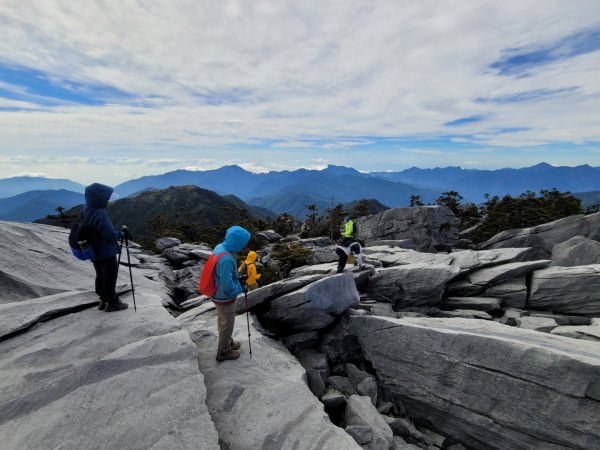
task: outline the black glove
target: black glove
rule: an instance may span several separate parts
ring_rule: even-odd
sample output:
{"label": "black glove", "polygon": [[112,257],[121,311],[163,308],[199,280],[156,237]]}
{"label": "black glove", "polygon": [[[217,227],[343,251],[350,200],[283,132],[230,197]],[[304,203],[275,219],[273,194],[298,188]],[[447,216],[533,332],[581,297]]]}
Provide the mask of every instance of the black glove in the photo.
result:
{"label": "black glove", "polygon": [[128,241],[132,241],[133,239],[132,235],[127,227],[128,226],[123,225],[122,230],[123,234],[123,238]]}

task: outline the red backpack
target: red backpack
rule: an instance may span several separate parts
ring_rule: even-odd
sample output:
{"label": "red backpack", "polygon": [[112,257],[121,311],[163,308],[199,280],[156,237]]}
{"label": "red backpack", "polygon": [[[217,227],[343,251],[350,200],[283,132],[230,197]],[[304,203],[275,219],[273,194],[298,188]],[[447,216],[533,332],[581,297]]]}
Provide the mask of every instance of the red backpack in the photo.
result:
{"label": "red backpack", "polygon": [[218,286],[215,285],[215,268],[217,263],[220,258],[229,252],[225,251],[217,255],[211,254],[209,258],[203,268],[199,283],[198,289],[200,293],[207,296],[212,298],[216,292]]}

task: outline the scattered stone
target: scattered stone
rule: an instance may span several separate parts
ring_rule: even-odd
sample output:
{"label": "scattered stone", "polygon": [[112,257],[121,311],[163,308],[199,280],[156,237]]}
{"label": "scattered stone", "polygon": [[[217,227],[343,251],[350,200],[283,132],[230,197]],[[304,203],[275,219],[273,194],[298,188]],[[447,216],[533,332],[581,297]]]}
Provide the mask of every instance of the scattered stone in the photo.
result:
{"label": "scattered stone", "polygon": [[311,256],[309,256],[307,260],[307,264],[311,265],[315,265],[319,264],[337,262],[339,258],[335,251],[335,246],[331,246],[329,247],[317,247],[313,248],[313,252]]}
{"label": "scattered stone", "polygon": [[190,251],[191,255],[197,259],[202,260],[208,260],[212,253],[212,249],[203,247],[199,247]]}
{"label": "scattered stone", "polygon": [[325,384],[323,380],[319,371],[311,369],[306,371],[307,383],[309,388],[314,395],[319,398],[325,394],[326,390]]}
{"label": "scattered stone", "polygon": [[378,400],[378,389],[376,381],[373,377],[368,377],[357,385],[356,388],[357,393],[363,396],[366,396],[370,398],[371,402],[374,406],[377,406]]}
{"label": "scattered stone", "polygon": [[269,242],[270,243],[275,243],[280,241],[284,238],[282,236],[271,229],[272,230],[264,230],[256,233],[256,237],[259,239],[265,240]]}
{"label": "scattered stone", "polygon": [[445,444],[447,440],[446,437],[439,434],[427,428],[423,427],[418,427],[419,431],[423,434],[423,441],[428,444],[434,446],[438,448],[444,448]]}
{"label": "scattered stone", "polygon": [[171,237],[164,237],[157,239],[155,242],[155,246],[160,252],[164,252],[166,249],[177,246],[181,244],[181,242],[179,239]]}
{"label": "scattered stone", "polygon": [[281,338],[282,342],[293,354],[302,349],[307,349],[316,345],[319,339],[319,335],[318,331],[308,331]]}
{"label": "scattered stone", "polygon": [[517,319],[518,319],[524,316],[528,316],[529,314],[527,311],[519,309],[513,308],[506,308],[503,315],[498,319],[498,322],[506,325],[513,326],[517,326]]}
{"label": "scattered stone", "polygon": [[373,433],[370,427],[365,426],[361,425],[350,425],[345,428],[345,431],[360,445],[365,445],[369,443],[372,439]]}
{"label": "scattered stone", "polygon": [[326,381],[330,374],[330,370],[326,355],[323,353],[319,352],[313,348],[299,350],[296,354],[296,357],[301,364],[305,370],[315,370],[319,372],[323,380]]}
{"label": "scattered stone", "polygon": [[415,428],[411,421],[406,418],[389,418],[391,419],[387,422],[391,429],[394,435],[399,436],[405,439],[411,437],[421,442],[424,438],[421,432]]}
{"label": "scattered stone", "polygon": [[176,247],[171,247],[166,249],[163,254],[170,262],[177,266],[181,265],[192,258],[190,251],[184,250],[179,246],[174,246]]}
{"label": "scattered stone", "polygon": [[354,395],[358,392],[348,378],[343,376],[337,375],[332,375],[327,380],[327,384],[331,387],[340,392],[341,392],[347,396]]}
{"label": "scattered stone", "polygon": [[389,414],[393,411],[394,407],[394,405],[390,402],[381,402],[377,407],[378,412],[381,414]]}
{"label": "scattered stone", "polygon": [[388,450],[392,443],[393,437],[392,431],[385,421],[372,404],[368,397],[353,395],[348,398],[344,421],[346,427],[355,425],[368,427],[372,432],[372,439],[369,441],[368,448],[375,450]]}
{"label": "scattered stone", "polygon": [[374,306],[370,309],[370,313],[373,315],[391,317],[396,317],[397,313],[395,312],[390,304],[380,304]]}
{"label": "scattered stone", "polygon": [[345,411],[347,402],[346,398],[342,393],[337,390],[333,388],[329,387],[325,393],[320,399],[324,406],[326,412],[331,418],[334,423],[340,423],[343,418]]}
{"label": "scattered stone", "polygon": [[549,310],[560,313],[571,314],[600,315],[600,310],[600,270],[600,264],[571,267],[551,267],[547,269],[535,271],[532,277],[530,295],[528,302],[528,308]]}

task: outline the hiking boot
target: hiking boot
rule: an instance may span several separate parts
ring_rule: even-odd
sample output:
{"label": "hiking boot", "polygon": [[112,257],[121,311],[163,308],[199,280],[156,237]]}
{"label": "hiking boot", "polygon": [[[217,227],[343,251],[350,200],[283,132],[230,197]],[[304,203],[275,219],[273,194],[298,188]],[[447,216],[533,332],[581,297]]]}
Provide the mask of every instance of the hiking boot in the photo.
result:
{"label": "hiking boot", "polygon": [[218,352],[216,358],[217,361],[221,362],[227,360],[234,360],[239,358],[241,354],[239,350],[230,349],[229,353],[224,353]]}
{"label": "hiking boot", "polygon": [[128,308],[128,304],[121,301],[122,300],[117,300],[119,301],[112,303],[108,303],[104,311],[107,312],[112,312],[124,310]]}
{"label": "hiking boot", "polygon": [[240,349],[241,345],[241,342],[233,339],[233,337],[230,341],[230,347],[232,350],[236,350]]}
{"label": "hiking boot", "polygon": [[98,308],[98,310],[105,310],[107,303],[105,299],[101,298],[100,301]]}

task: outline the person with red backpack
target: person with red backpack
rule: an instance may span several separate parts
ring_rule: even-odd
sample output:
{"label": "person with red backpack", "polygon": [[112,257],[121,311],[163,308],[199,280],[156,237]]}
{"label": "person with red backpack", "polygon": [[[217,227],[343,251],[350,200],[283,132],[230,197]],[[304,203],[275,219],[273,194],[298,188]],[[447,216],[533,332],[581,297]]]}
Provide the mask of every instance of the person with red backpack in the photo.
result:
{"label": "person with red backpack", "polygon": [[231,226],[226,233],[225,240],[214,248],[213,252],[206,263],[201,276],[199,289],[201,293],[210,297],[216,306],[218,317],[218,349],[216,357],[217,361],[234,360],[239,358],[241,343],[232,338],[235,321],[235,302],[238,295],[244,292],[243,288],[239,281],[237,266],[234,253],[242,250],[248,242],[251,235],[247,230],[239,226]]}

